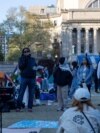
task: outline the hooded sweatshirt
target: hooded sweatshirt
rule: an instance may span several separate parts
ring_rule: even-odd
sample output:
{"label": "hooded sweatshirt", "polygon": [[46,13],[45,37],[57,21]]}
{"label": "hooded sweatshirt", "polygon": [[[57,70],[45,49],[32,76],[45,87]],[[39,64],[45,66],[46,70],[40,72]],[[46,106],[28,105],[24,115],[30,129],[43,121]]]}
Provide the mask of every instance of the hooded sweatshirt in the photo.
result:
{"label": "hooded sweatshirt", "polygon": [[[77,107],[73,107],[68,109],[67,109],[60,118],[59,123],[59,127],[57,131],[57,133],[94,133],[93,130],[84,116],[80,111],[76,111]],[[96,133],[100,133],[100,112],[97,110],[90,107],[86,105],[84,107],[84,111],[83,111],[88,118],[94,128]]]}
{"label": "hooded sweatshirt", "polygon": [[60,64],[54,73],[54,75],[55,83],[60,86],[62,86],[71,85],[72,81],[72,74],[68,65],[67,63],[67,65],[63,64],[63,65]]}

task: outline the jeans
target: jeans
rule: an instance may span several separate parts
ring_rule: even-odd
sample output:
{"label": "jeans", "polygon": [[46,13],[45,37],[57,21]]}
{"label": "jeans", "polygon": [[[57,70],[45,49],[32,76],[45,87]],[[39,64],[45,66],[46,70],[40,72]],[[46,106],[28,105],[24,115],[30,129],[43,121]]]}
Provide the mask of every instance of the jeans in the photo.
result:
{"label": "jeans", "polygon": [[[34,90],[35,89],[35,79],[31,79],[31,78],[23,78],[21,77],[21,84],[20,84],[19,96],[18,96],[18,100],[17,100],[17,108],[19,108],[20,109],[22,104],[22,100],[23,100],[23,98],[26,88],[28,89],[29,97],[28,97],[28,107],[29,109],[32,109],[32,106],[33,106]],[[28,88],[27,87],[28,87]]]}

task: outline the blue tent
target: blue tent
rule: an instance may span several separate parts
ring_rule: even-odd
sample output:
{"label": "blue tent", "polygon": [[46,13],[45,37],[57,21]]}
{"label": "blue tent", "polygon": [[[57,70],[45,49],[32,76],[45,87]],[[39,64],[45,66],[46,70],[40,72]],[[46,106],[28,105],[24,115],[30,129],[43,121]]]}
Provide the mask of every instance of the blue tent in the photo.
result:
{"label": "blue tent", "polygon": [[99,64],[98,63],[100,60],[100,55],[96,55],[90,54],[92,55],[84,54],[80,54],[82,55],[78,55],[77,58],[78,63],[81,64],[83,59],[83,58],[87,58],[90,62],[90,63],[94,64],[93,63]]}

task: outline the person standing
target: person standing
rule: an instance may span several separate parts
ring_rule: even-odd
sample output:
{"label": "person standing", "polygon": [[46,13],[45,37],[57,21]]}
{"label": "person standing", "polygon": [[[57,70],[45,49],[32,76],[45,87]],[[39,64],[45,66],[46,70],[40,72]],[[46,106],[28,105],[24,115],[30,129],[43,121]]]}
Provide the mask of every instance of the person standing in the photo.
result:
{"label": "person standing", "polygon": [[98,87],[98,93],[100,90],[100,61],[99,61],[97,69],[97,75]]}
{"label": "person standing", "polygon": [[31,53],[29,48],[27,47],[26,47],[22,50],[22,54],[20,58],[19,59],[18,65],[20,72],[21,78],[20,89],[18,98],[17,103],[17,111],[20,111],[23,98],[24,94],[26,89],[28,89],[29,96],[28,99],[28,111],[31,112],[32,112],[33,101],[34,93],[35,86],[36,74],[36,65],[37,67],[36,63],[35,58],[31,57]]}
{"label": "person standing", "polygon": [[77,76],[78,80],[78,84],[81,85],[83,84],[81,83],[85,83],[90,93],[91,89],[91,87],[93,79],[93,68],[91,64],[90,63],[87,58],[83,58],[82,64],[78,67]]}
{"label": "person standing", "polygon": [[72,72],[73,78],[70,90],[69,91],[69,98],[71,98],[71,100],[75,91],[78,87],[78,80],[77,76],[78,66],[78,62],[77,61],[73,61],[72,64],[72,70],[71,68]]}
{"label": "person standing", "polygon": [[65,101],[67,100],[68,92],[68,86],[71,86],[72,79],[72,75],[69,67],[67,63],[66,65],[65,57],[61,57],[59,60],[59,65],[54,72],[54,74],[53,74],[55,82],[57,86],[57,95],[58,107],[57,111],[64,111],[65,105]]}
{"label": "person standing", "polygon": [[97,64],[93,64],[93,68],[94,70],[93,75],[94,87],[96,93],[99,93],[99,82],[98,84],[99,79],[98,81],[99,75],[97,73],[98,65]]}
{"label": "person standing", "polygon": [[59,125],[57,131],[57,133],[100,133],[100,111],[95,108],[91,101],[91,96],[88,90],[89,89],[83,88],[79,88],[75,91],[74,95],[73,104],[72,102],[72,107],[71,107],[65,111],[62,115],[59,120]]}

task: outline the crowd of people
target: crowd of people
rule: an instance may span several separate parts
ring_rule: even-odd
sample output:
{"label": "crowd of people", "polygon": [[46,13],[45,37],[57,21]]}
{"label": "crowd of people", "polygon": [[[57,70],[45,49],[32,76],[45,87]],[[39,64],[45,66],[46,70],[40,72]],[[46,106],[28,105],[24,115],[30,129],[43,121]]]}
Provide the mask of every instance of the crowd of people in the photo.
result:
{"label": "crowd of people", "polygon": [[[16,98],[16,112],[20,112],[23,106],[23,99],[26,91],[26,89],[28,94],[26,98],[27,98],[27,108],[29,112],[32,112],[33,104],[36,99],[39,105],[40,103],[41,98],[41,93],[46,92],[46,93],[50,93],[51,92],[55,94],[55,99],[52,100],[54,100],[58,103],[57,110],[58,111],[65,111],[63,115],[60,117],[59,126],[57,133],[72,133],[74,130],[74,133],[91,133],[89,132],[99,133],[100,123],[100,113],[99,113],[91,102],[91,91],[93,88],[96,93],[100,93],[100,62],[94,65],[90,62],[87,56],[84,57],[80,63],[76,60],[70,63],[69,64],[65,57],[60,57],[60,59],[54,65],[52,73],[50,74],[47,66],[40,66],[36,61],[31,55],[31,50],[27,47],[22,50],[22,54],[20,58],[19,59],[18,64],[14,72],[11,76],[7,76],[7,74],[4,74],[0,73],[0,87],[4,87],[4,85],[7,87],[11,87],[11,86],[15,88],[14,95],[15,100]],[[70,109],[68,106],[68,99],[72,100],[72,106]],[[6,84],[4,83],[4,79],[6,79]],[[71,127],[71,129],[69,125],[73,125]],[[90,123],[94,123],[93,125]]]}
{"label": "crowd of people", "polygon": [[[78,88],[83,86],[88,89],[91,94],[91,89],[94,87],[95,92],[98,93],[100,92],[100,62],[94,66],[90,61],[87,56],[86,57],[85,55],[80,64],[77,60],[76,60],[70,63],[67,61],[65,57],[60,57],[60,59],[54,65],[52,73],[50,75],[47,66],[43,66],[39,65],[38,64],[35,59],[31,56],[31,52],[29,48],[28,49],[27,47],[22,50],[22,54],[20,58],[19,59],[18,64],[12,76],[7,76],[7,74],[6,73],[4,78],[9,81],[8,84],[9,85],[15,86],[15,93],[17,93],[15,97],[16,97],[17,103],[17,111],[20,111],[23,100],[24,95],[26,90],[28,90],[28,102],[27,106],[29,111],[32,111],[32,109],[34,98],[38,101],[38,105],[40,102],[40,96],[41,92],[49,92],[51,88],[52,90],[55,94],[55,101],[59,102],[58,103],[58,107],[57,110],[59,111],[63,111],[67,106],[67,100],[68,98],[72,99],[75,92]],[[2,78],[0,78],[1,83],[0,83],[2,86]],[[48,81],[52,79],[52,82],[50,81],[51,82]],[[6,86],[7,88],[7,83]]]}
{"label": "crowd of people", "polygon": [[[100,81],[99,79],[100,73],[100,62],[94,69],[93,64],[90,63],[87,57],[87,55],[84,59],[83,57],[82,63],[79,65],[77,62],[77,61],[72,62],[72,67],[69,66],[64,57],[61,57],[57,66],[54,73],[55,84],[57,85],[57,89],[58,111],[64,111],[64,113],[62,115],[59,120],[59,124],[58,128],[57,133],[99,133],[100,131],[100,113],[92,103],[91,100],[91,90],[93,86],[93,83],[95,84],[94,87],[98,87],[94,91],[98,93]],[[66,100],[68,96],[72,99],[72,107],[71,107],[67,109],[68,105]]]}

